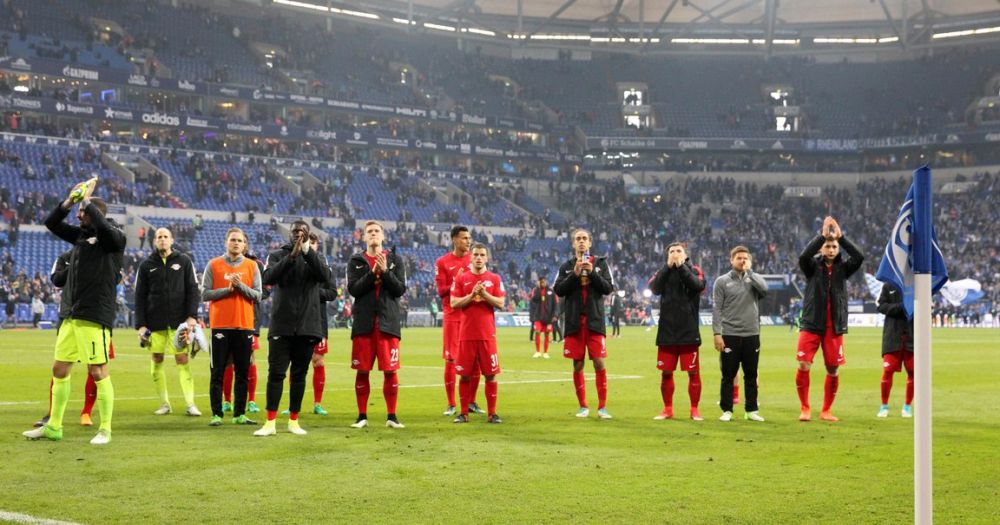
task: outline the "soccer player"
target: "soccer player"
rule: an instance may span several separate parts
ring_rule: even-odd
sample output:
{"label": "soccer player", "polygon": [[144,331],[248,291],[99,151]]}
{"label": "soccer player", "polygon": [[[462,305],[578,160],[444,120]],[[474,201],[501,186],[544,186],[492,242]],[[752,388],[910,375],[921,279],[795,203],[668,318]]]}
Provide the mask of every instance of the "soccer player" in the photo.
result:
{"label": "soccer player", "polygon": [[624,314],[623,299],[625,294],[624,290],[620,290],[611,295],[611,300],[609,316],[612,324],[612,333],[611,337],[616,338],[620,338],[621,320]]}
{"label": "soccer player", "polygon": [[387,409],[386,426],[392,428],[406,428],[398,419],[396,413],[399,385],[397,372],[400,368],[399,343],[401,338],[399,298],[406,292],[406,277],[402,259],[393,251],[383,249],[384,233],[382,225],[376,221],[369,221],[364,224],[363,239],[366,245],[365,251],[356,253],[349,259],[347,271],[349,293],[354,298],[352,335],[352,368],[357,371],[355,385],[358,410],[358,419],[350,426],[361,429],[367,426],[367,407],[370,390],[369,374],[377,358],[379,369],[384,373],[383,392]]}
{"label": "soccer player", "polygon": [[585,357],[589,356],[594,366],[599,404],[598,416],[603,419],[613,418],[606,409],[607,389],[607,373],[604,360],[607,356],[604,315],[604,297],[614,291],[614,279],[605,257],[591,257],[592,235],[587,229],[576,228],[571,235],[575,256],[561,266],[553,288],[556,294],[564,299],[563,308],[565,322],[564,357],[573,359],[573,379],[579,407],[576,417],[589,417],[589,407],[586,400],[586,388],[584,374]]}
{"label": "soccer player", "polygon": [[[537,358],[544,356],[545,359],[549,359],[549,341],[553,328],[552,324],[555,313],[555,293],[548,287],[546,276],[538,277],[537,287],[530,292],[530,316],[533,326],[534,333],[535,351],[532,357]],[[540,342],[544,334],[544,353]]]}
{"label": "soccer player", "polygon": [[[69,263],[72,253],[72,249],[59,255],[50,273],[50,280],[54,286],[61,289],[60,305],[56,328],[57,334],[62,322],[69,314],[72,304],[69,291],[65,287],[69,271]],[[92,426],[92,412],[96,399],[97,394],[95,381],[92,375],[88,374],[85,387],[84,405],[80,415],[80,426]],[[42,427],[49,421],[52,408],[52,389],[54,382],[50,377],[49,407],[45,415],[33,424],[35,428]],[[114,358],[114,351],[113,344],[109,342],[109,360]]]}
{"label": "soccer player", "polygon": [[[847,279],[859,269],[863,262],[863,256],[858,248],[842,234],[839,224],[833,217],[828,216],[824,220],[820,234],[815,236],[799,255],[799,266],[808,281],[802,302],[803,306],[797,352],[798,368],[796,375],[796,385],[801,407],[799,421],[810,421],[812,416],[809,401],[810,368],[817,350],[822,347],[827,374],[824,387],[824,400],[819,419],[834,422],[839,420],[830,412],[839,386],[838,368],[846,363],[843,348],[843,336],[848,330],[848,304]],[[847,252],[845,257],[840,248]]]}
{"label": "soccer player", "polygon": [[271,287],[272,305],[268,336],[268,377],[266,391],[267,422],[254,433],[255,437],[276,435],[276,420],[286,374],[290,367],[289,410],[288,432],[301,436],[307,433],[299,424],[298,418],[305,389],[306,377],[314,349],[325,337],[321,316],[320,289],[330,281],[330,270],[324,258],[312,248],[309,238],[310,228],[308,223],[302,220],[292,222],[289,243],[269,253],[263,276],[263,283]]}
{"label": "soccer player", "polygon": [[486,379],[485,389],[487,401],[488,423],[498,424],[503,423],[496,410],[498,385],[495,377],[501,371],[497,353],[495,311],[503,308],[505,292],[500,276],[487,270],[489,252],[484,244],[478,243],[472,247],[472,263],[470,271],[464,272],[456,277],[452,287],[450,303],[453,308],[462,312],[462,319],[459,334],[459,356],[455,370],[460,374],[461,412],[455,419],[454,423],[468,423],[469,404],[475,395],[475,385],[472,379],[473,373],[477,371]]}
{"label": "soccer player", "polygon": [[[314,347],[311,362],[313,373],[312,383],[314,396],[313,414],[325,416],[329,414],[321,405],[324,392],[325,380],[325,356],[328,352],[328,333],[329,329],[327,303],[337,299],[337,291],[331,274],[331,279],[320,288],[320,311],[323,339]],[[319,237],[315,232],[309,232],[309,239],[311,250],[319,254]],[[283,410],[281,415],[290,415],[290,409]]]}
{"label": "soccer player", "polygon": [[[452,250],[435,261],[435,284],[442,303],[443,319],[442,357],[445,361],[444,380],[448,406],[442,415],[451,416],[456,414],[456,398],[455,394],[456,378],[455,366],[459,351],[458,332],[461,321],[461,314],[454,311],[450,303],[450,293],[455,277],[468,269],[471,261],[470,248],[472,242],[470,233],[467,227],[457,224],[450,231]],[[474,413],[483,413],[473,398],[470,408]],[[480,376],[477,371],[472,378],[477,390]]]}
{"label": "soccer player", "polygon": [[688,390],[690,401],[690,418],[696,421],[702,421],[698,408],[702,388],[699,369],[699,347],[701,343],[699,328],[699,301],[706,284],[702,270],[690,262],[684,245],[678,241],[667,246],[667,261],[648,284],[653,294],[660,296],[660,309],[656,342],[658,347],[657,368],[662,371],[661,382],[661,392],[664,408],[654,419],[660,420],[673,418],[673,396],[675,388],[673,373],[679,360],[682,370],[687,371],[689,377]]}
{"label": "soccer player", "polygon": [[234,365],[235,390],[232,420],[234,424],[253,425],[257,423],[245,416],[247,394],[248,372],[251,357],[254,325],[254,303],[261,299],[261,276],[256,262],[244,257],[247,241],[245,233],[239,228],[233,227],[227,231],[225,239],[225,255],[211,259],[205,268],[202,280],[202,300],[209,303],[209,321],[212,332],[210,398],[212,415],[209,426],[221,426],[224,414],[222,406],[223,377],[227,362],[231,359]]}
{"label": "soccer player", "polygon": [[745,397],[745,420],[764,421],[758,410],[757,372],[759,359],[760,339],[759,302],[767,294],[768,286],[762,277],[752,271],[752,256],[747,247],[735,246],[730,253],[732,270],[716,279],[713,291],[713,323],[714,347],[720,354],[720,362],[722,373],[719,405],[722,410],[721,421],[730,421],[733,415],[734,379],[742,366]]}
{"label": "soccer player", "polygon": [[173,234],[168,228],[157,228],[154,234],[155,251],[138,266],[135,279],[135,325],[139,332],[140,346],[148,347],[151,353],[151,374],[161,405],[153,414],[164,415],[171,412],[164,368],[164,354],[172,354],[177,364],[181,387],[187,408],[185,413],[190,416],[202,415],[194,401],[194,381],[191,371],[187,345],[177,350],[173,344],[174,328],[183,321],[191,331],[196,324],[197,311],[200,300],[200,292],[193,263],[188,256],[173,250]]}
{"label": "soccer player", "polygon": [[889,398],[893,382],[893,375],[905,366],[907,377],[905,392],[905,400],[901,415],[905,418],[912,418],[912,403],[914,392],[913,321],[908,319],[903,303],[902,293],[893,284],[885,283],[878,299],[878,310],[885,315],[882,346],[883,372],[881,383],[881,405],[876,417],[885,418],[889,413]]}
{"label": "soccer player", "polygon": [[[110,378],[108,366],[111,331],[116,315],[116,286],[120,279],[126,238],[122,230],[111,220],[106,218],[107,207],[103,200],[91,196],[97,184],[88,184],[80,194],[76,189],[49,214],[45,221],[46,227],[59,238],[73,245],[65,289],[70,295],[69,314],[61,324],[57,338],[53,368],[52,409],[48,424],[22,433],[29,439],[61,440],[63,433],[62,423],[71,390],[70,379],[73,363],[80,361],[87,363],[89,374],[94,377],[97,390],[97,405],[101,421],[98,432],[90,443],[103,446],[111,441],[111,425],[114,403],[114,389]],[[67,224],[65,220],[71,208],[78,203],[78,226]]]}

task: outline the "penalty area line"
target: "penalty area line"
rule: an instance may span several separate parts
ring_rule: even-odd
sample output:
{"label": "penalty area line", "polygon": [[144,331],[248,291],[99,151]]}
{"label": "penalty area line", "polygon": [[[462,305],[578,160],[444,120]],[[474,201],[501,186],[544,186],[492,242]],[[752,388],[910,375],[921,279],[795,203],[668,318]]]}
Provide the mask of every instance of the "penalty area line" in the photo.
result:
{"label": "penalty area line", "polygon": [[0,521],[7,522],[41,525],[81,525],[76,522],[63,521],[37,517],[26,514],[11,512],[0,510]]}

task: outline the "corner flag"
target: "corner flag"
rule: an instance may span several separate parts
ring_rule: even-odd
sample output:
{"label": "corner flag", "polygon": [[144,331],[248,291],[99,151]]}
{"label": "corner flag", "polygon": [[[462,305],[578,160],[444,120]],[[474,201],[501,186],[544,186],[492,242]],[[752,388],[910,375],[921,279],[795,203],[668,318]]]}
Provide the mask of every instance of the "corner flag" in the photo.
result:
{"label": "corner flag", "polygon": [[[876,275],[879,281],[893,284],[903,293],[904,305],[908,318],[912,319],[914,311],[914,273],[931,273],[931,294],[935,293],[949,280],[943,256],[937,243],[930,206],[932,190],[931,186],[930,169],[925,165],[914,172],[914,181],[907,194],[896,221]],[[925,253],[923,241],[930,239],[929,253]]]}

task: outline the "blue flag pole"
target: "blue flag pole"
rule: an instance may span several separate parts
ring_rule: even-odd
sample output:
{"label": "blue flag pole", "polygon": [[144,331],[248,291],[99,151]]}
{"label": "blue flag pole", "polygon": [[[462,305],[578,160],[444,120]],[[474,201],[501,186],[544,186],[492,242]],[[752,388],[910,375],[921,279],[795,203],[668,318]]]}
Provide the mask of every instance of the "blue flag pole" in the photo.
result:
{"label": "blue flag pole", "polygon": [[916,388],[914,399],[914,450],[915,524],[920,525],[931,525],[933,520],[932,434],[931,355],[931,324],[933,253],[936,247],[933,239],[932,182],[930,168],[923,166],[914,172],[912,230],[912,259],[914,298],[913,303],[915,379]]}

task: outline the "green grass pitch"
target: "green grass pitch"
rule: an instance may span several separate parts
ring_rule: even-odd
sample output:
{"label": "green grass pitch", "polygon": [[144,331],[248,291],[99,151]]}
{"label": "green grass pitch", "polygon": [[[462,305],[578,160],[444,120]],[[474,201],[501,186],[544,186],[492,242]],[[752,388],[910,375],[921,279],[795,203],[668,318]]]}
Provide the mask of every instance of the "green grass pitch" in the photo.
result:
{"label": "green grass pitch", "polygon": [[[333,331],[327,360],[326,417],[302,415],[309,436],[288,435],[280,418],[276,438],[253,438],[251,426],[207,427],[208,417],[185,417],[175,368],[168,360],[167,375],[175,413],[158,417],[147,358],[131,330],[122,330],[116,339],[118,358],[110,365],[116,392],[113,443],[103,448],[87,444],[95,431],[77,426],[85,379],[78,364],[62,442],[29,442],[19,434],[44,413],[55,331],[0,331],[0,453],[0,511],[84,523],[328,523],[332,522],[623,523],[901,523],[913,521],[913,423],[899,416],[906,374],[896,374],[889,419],[876,419],[881,369],[879,329],[852,329],[845,342],[847,357],[835,410],[841,423],[799,422],[794,382],[794,333],[776,326],[763,332],[759,398],[766,423],[739,420],[718,422],[718,362],[710,344],[702,345],[703,423],[686,420],[687,377],[679,374],[675,398],[678,420],[653,421],[661,406],[652,331],[626,327],[622,338],[609,340],[609,407],[614,420],[577,419],[569,364],[555,344],[553,360],[532,359],[526,329],[500,329],[501,366],[499,408],[505,424],[487,425],[481,415],[461,427],[440,414],[445,407],[438,330],[412,329],[404,331],[399,414],[407,429],[385,429],[380,376],[373,374],[369,429],[348,428],[356,414],[347,331]],[[934,513],[939,523],[993,523],[1000,484],[996,442],[1000,429],[995,411],[1000,353],[996,330],[944,329],[934,331]],[[199,407],[208,415],[208,359],[201,355],[194,360]],[[821,404],[823,373],[818,365],[812,375],[812,405]],[[258,401],[263,405],[267,354],[261,351]],[[588,397],[597,399],[588,363]],[[310,385],[303,404],[313,402]]]}

